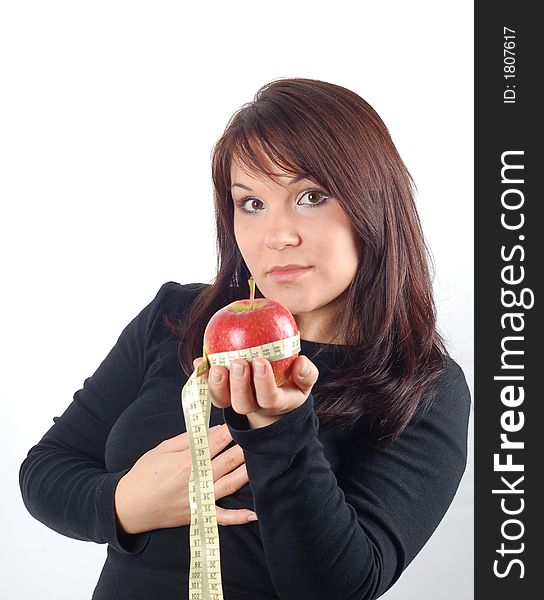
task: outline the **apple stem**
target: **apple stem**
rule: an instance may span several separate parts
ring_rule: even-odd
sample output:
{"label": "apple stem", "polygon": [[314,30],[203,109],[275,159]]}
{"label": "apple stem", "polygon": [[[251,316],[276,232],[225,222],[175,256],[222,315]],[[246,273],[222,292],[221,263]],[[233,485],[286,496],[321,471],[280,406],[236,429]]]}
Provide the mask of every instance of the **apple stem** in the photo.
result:
{"label": "apple stem", "polygon": [[250,303],[249,310],[253,310],[254,306],[255,288],[255,281],[252,275],[250,278],[248,282],[250,289]]}

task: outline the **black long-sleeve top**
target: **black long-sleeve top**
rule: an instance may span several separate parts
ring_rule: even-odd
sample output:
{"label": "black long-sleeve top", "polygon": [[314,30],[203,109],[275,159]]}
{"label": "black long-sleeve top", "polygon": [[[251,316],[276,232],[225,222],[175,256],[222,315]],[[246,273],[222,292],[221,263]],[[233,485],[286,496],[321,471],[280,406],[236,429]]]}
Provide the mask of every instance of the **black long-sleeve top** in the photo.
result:
{"label": "black long-sleeve top", "polygon": [[[379,597],[395,582],[435,530],[452,501],[465,468],[470,397],[463,372],[452,359],[444,357],[446,366],[435,400],[423,418],[410,424],[393,445],[382,451],[369,448],[361,432],[346,433],[333,424],[320,424],[315,414],[313,393],[302,405],[267,427],[250,430],[245,416],[212,407],[211,426],[227,422],[233,438],[244,452],[250,483],[217,503],[226,508],[248,508],[256,510],[259,521],[236,526],[219,526],[223,591],[225,600],[263,599],[366,600]],[[182,314],[195,298],[200,284],[181,285],[173,282],[163,284],[154,299],[130,322],[98,369],[75,394],[72,403],[28,455],[20,468],[20,483],[25,506],[36,519],[67,537],[107,544],[109,552],[92,599],[99,600],[181,600],[188,597],[189,549],[189,526],[156,530],[129,536],[118,527],[113,506],[116,484],[141,456],[164,440],[186,431],[181,406],[181,390],[187,379],[177,361],[177,339],[162,322],[163,314]],[[341,353],[331,344],[316,358],[320,344],[301,340],[301,352],[316,364],[321,374],[313,389],[318,390]]]}

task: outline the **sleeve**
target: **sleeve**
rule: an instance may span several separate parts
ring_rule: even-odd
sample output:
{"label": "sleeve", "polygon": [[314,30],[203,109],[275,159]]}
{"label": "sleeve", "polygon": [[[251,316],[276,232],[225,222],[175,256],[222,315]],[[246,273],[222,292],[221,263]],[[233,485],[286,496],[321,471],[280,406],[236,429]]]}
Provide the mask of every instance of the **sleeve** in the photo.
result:
{"label": "sleeve", "polygon": [[409,426],[388,449],[380,451],[367,449],[362,440],[354,437],[345,447],[345,460],[337,478],[331,469],[318,436],[318,422],[314,412],[312,394],[303,405],[268,427],[253,430],[247,429],[247,418],[225,408],[225,417],[235,441],[243,448],[267,564],[279,598],[358,600],[376,599],[389,589],[426,542],[445,514],[456,492],[466,464],[470,396],[462,370],[458,369],[444,380],[431,409],[417,422]]}
{"label": "sleeve", "polygon": [[110,430],[119,416],[136,398],[146,370],[146,346],[148,335],[160,314],[161,301],[170,283],[162,285],[156,296],[124,329],[114,346],[92,376],[86,379],[83,387],[74,394],[73,400],[61,417],[53,418],[54,424],[38,443],[29,452],[20,469],[19,478],[23,501],[31,515],[55,531],[71,538],[109,544],[118,551],[125,553],[141,551],[147,542],[147,534],[128,535],[118,527],[114,507],[114,494],[117,483],[128,470],[112,473],[108,472],[105,462],[105,447]]}

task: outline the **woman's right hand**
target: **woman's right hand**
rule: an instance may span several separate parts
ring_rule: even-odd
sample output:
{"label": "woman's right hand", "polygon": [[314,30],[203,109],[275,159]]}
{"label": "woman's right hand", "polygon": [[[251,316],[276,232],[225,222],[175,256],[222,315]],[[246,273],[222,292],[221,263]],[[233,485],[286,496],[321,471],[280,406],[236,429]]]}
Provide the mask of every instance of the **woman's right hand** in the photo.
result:
{"label": "woman's right hand", "polygon": [[[144,454],[119,481],[115,493],[115,507],[118,523],[126,533],[135,534],[161,528],[167,528],[188,525],[191,521],[188,487],[191,470],[191,455],[187,432],[164,441]],[[232,440],[227,424],[210,428],[208,436],[216,500],[234,493],[249,482],[242,449],[237,444],[222,453],[224,449]],[[247,509],[228,509],[216,506],[217,521],[219,525],[243,524],[256,519],[254,511]]]}

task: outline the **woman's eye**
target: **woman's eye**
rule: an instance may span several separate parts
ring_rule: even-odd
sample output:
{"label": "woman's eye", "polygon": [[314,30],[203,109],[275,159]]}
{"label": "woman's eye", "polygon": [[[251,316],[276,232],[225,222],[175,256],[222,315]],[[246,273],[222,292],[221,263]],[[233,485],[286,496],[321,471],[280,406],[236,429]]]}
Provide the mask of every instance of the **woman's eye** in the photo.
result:
{"label": "woman's eye", "polygon": [[301,205],[305,206],[317,206],[325,202],[330,197],[325,194],[316,190],[309,190],[302,195],[301,199],[306,198],[308,202]]}
{"label": "woman's eye", "polygon": [[259,211],[262,207],[263,203],[259,200],[255,198],[243,198],[236,203],[238,207],[242,212],[249,213],[254,213]]}

